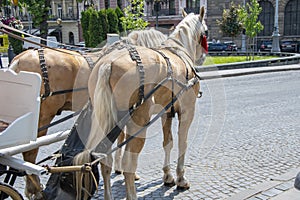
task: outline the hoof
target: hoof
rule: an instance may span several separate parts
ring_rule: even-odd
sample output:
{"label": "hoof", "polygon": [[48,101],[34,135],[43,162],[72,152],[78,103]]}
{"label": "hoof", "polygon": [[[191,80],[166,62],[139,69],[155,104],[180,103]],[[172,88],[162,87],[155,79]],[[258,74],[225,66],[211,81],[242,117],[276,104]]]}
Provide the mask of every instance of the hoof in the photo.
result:
{"label": "hoof", "polygon": [[115,174],[119,174],[118,175],[122,174],[122,171],[116,170],[115,169]]}
{"label": "hoof", "polygon": [[140,180],[140,176],[136,174],[135,175],[135,181],[136,181]]}
{"label": "hoof", "polygon": [[180,191],[185,191],[190,189],[190,185],[188,184],[184,186],[177,186],[177,188],[176,189]]}
{"label": "hoof", "polygon": [[164,182],[164,186],[169,187],[173,187],[175,185],[175,181],[173,179],[173,182],[167,183],[169,182]]}

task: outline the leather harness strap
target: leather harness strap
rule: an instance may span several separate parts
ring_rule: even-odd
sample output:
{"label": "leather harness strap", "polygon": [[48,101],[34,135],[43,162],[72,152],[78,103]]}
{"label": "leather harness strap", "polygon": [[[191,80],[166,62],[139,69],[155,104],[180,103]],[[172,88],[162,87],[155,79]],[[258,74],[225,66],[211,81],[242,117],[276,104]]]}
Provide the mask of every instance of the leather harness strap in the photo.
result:
{"label": "leather harness strap", "polygon": [[136,62],[137,69],[139,73],[140,80],[139,89],[139,102],[138,100],[137,105],[141,105],[144,101],[144,90],[145,74],[144,65],[142,63],[140,56],[135,47],[130,45],[126,45],[126,47],[129,52],[129,54],[132,60]]}
{"label": "leather harness strap", "polygon": [[87,56],[86,52],[82,53],[81,54],[87,62],[89,66],[90,69],[92,70],[94,68],[95,64],[92,59],[91,57]]}
{"label": "leather harness strap", "polygon": [[172,66],[169,58],[161,51],[153,49],[155,51],[159,53],[165,60],[167,64],[167,71],[168,69],[167,74],[168,78],[172,80],[172,98],[171,113],[167,113],[169,114],[168,117],[175,117],[175,115],[176,111],[175,113],[174,102],[175,104],[174,99],[174,80]]}
{"label": "leather harness strap", "polygon": [[42,75],[43,82],[45,91],[44,94],[41,95],[41,98],[44,99],[49,96],[50,96],[50,88],[48,74],[48,68],[47,68],[45,59],[44,54],[44,50],[45,49],[41,48],[37,50],[39,51],[38,52],[40,64]]}

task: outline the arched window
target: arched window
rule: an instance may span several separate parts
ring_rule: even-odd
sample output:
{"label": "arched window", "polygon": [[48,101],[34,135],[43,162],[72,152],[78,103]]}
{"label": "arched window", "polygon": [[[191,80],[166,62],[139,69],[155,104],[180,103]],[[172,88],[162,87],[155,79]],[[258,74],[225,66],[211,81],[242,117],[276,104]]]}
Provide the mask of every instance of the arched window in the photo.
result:
{"label": "arched window", "polygon": [[290,0],[287,4],[285,8],[284,21],[284,35],[300,35],[300,0]]}
{"label": "arched window", "polygon": [[262,11],[259,16],[259,19],[262,24],[264,27],[264,28],[259,34],[258,32],[258,36],[271,36],[273,32],[274,28],[274,7],[271,2],[267,1],[268,0],[264,0],[259,2],[260,6],[261,8],[262,6]]}

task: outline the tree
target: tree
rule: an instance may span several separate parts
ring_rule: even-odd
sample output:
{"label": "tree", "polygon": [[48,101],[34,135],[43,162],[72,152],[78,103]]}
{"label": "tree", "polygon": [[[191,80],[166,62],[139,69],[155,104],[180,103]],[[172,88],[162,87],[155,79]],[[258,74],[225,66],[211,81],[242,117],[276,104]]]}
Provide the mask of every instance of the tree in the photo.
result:
{"label": "tree", "polygon": [[98,19],[100,27],[99,30],[100,28],[100,42],[96,44],[99,44],[105,40],[106,40],[108,31],[109,30],[109,26],[107,18],[107,14],[105,9],[103,9],[98,12],[99,19],[98,17]]}
{"label": "tree", "polygon": [[144,29],[148,26],[148,22],[147,22],[141,17],[144,16],[144,1],[142,0],[130,0],[130,5],[125,8],[124,9],[125,16],[123,17],[121,17],[121,22],[125,31],[130,30],[140,30]]}
{"label": "tree", "polygon": [[89,37],[89,47],[95,47],[102,41],[101,28],[101,24],[99,22],[99,13],[95,10],[93,9],[90,14],[89,17],[88,35]]}
{"label": "tree", "polygon": [[124,17],[124,14],[120,8],[121,7],[116,7],[115,12],[118,18],[118,27],[119,33],[122,33],[124,30],[122,23],[121,18]]}
{"label": "tree", "polygon": [[223,34],[223,36],[228,36],[232,38],[232,39],[237,36],[242,32],[243,26],[238,14],[238,7],[232,2],[229,10],[223,10],[222,20],[217,20],[217,22]]}
{"label": "tree", "polygon": [[[27,8],[29,12],[33,17],[33,22],[35,26],[39,26],[40,28],[40,34],[41,38],[47,39],[48,31],[48,24],[47,22],[49,14],[50,6],[50,0],[22,0],[27,6]],[[46,41],[41,40],[41,43],[46,45]]]}
{"label": "tree", "polygon": [[83,37],[85,42],[85,45],[88,47],[90,47],[89,34],[89,20],[91,13],[93,10],[92,8],[88,8],[86,11],[82,11],[81,14],[81,25],[83,33]]}
{"label": "tree", "polygon": [[[257,34],[261,31],[262,31],[264,27],[258,19],[260,12],[261,14],[262,9],[259,4],[257,0],[250,0],[250,3],[247,3],[246,7],[244,6],[239,8],[239,16],[243,24],[244,30],[245,28],[245,33],[248,37],[248,44],[249,44],[251,40],[253,45],[254,45],[254,39]],[[252,59],[254,59],[254,48],[252,48]]]}
{"label": "tree", "polygon": [[108,27],[108,33],[119,33],[118,25],[119,21],[118,17],[116,13],[115,9],[109,8],[106,11],[107,17],[107,21],[109,26]]}

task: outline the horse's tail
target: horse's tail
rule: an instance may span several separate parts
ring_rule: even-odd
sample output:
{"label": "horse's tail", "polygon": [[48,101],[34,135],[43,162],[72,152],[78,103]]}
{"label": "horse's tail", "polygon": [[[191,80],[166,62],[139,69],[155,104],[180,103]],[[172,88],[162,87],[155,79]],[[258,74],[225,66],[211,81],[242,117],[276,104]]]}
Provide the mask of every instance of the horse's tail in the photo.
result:
{"label": "horse's tail", "polygon": [[[91,151],[95,149],[99,143],[114,126],[115,126],[116,122],[117,111],[113,97],[112,91],[109,82],[111,71],[111,64],[105,64],[99,67],[98,78],[95,88],[93,98],[92,96],[93,109],[91,129],[90,133],[87,140],[86,147],[87,150],[77,155],[74,159],[74,164],[79,165],[91,162]],[[77,173],[75,179],[76,181],[77,199],[81,199],[82,195],[83,185],[84,184],[85,191],[90,191],[93,184],[91,184],[93,180],[91,176],[87,175],[86,174],[82,180],[82,173]],[[83,195],[83,199],[88,199],[90,194],[85,192]]]}

